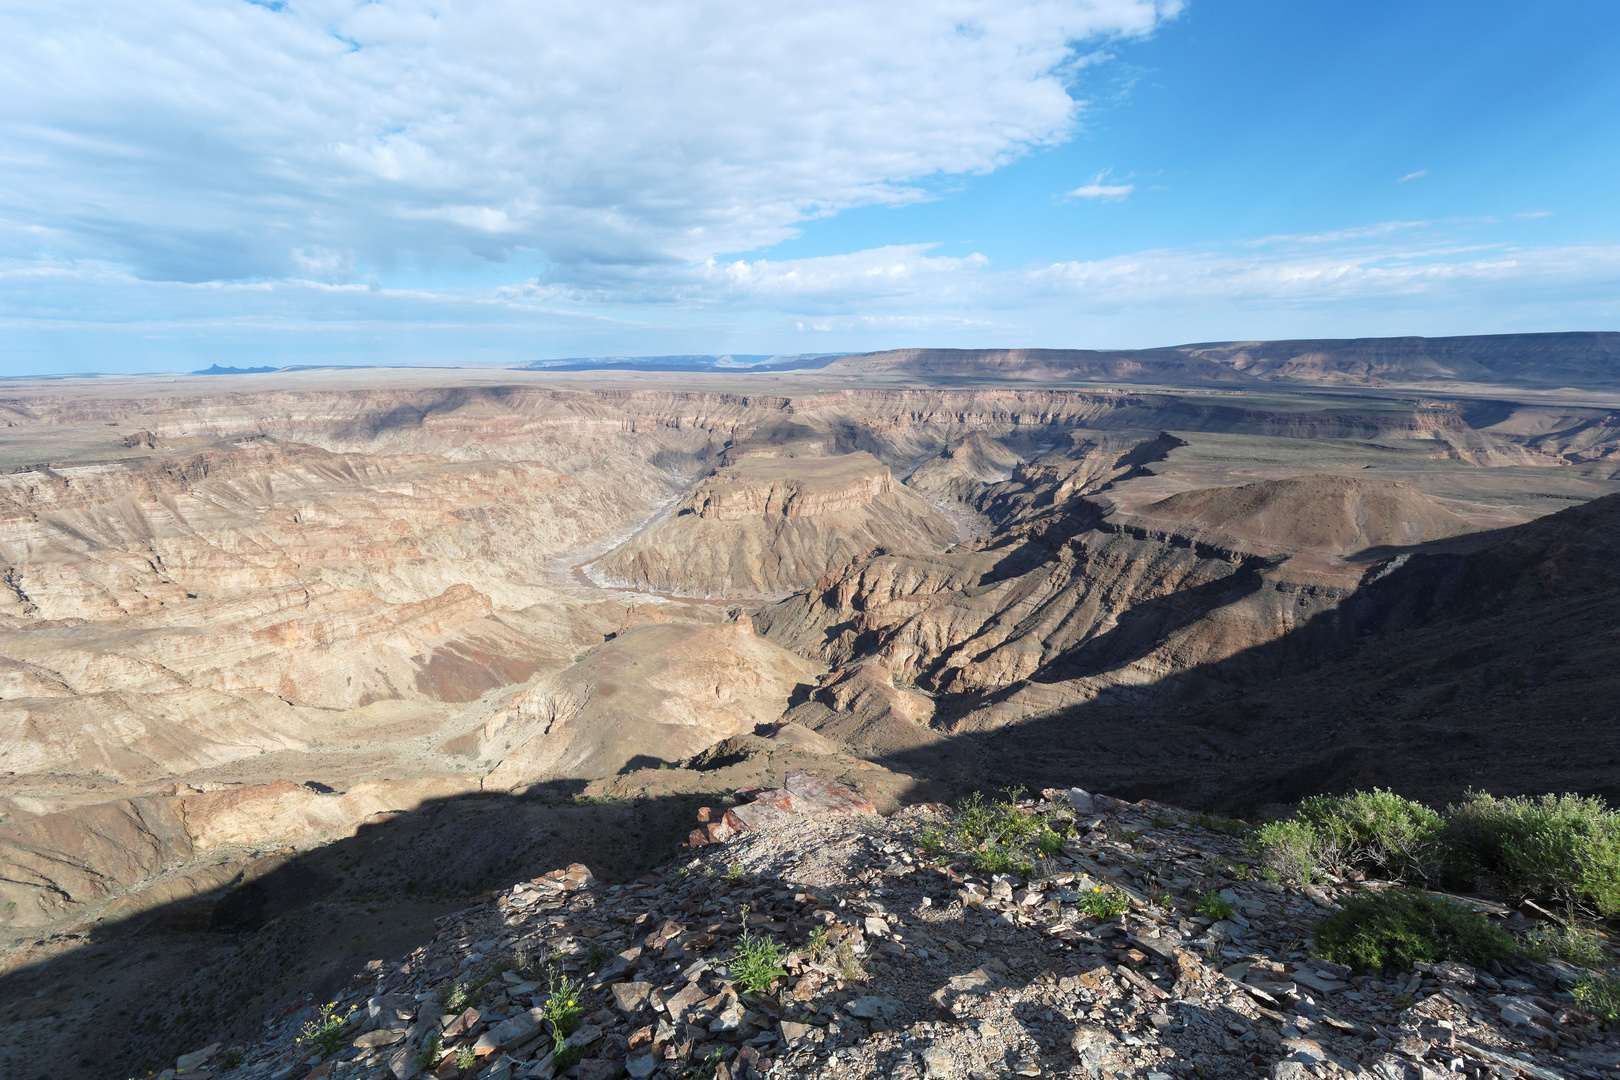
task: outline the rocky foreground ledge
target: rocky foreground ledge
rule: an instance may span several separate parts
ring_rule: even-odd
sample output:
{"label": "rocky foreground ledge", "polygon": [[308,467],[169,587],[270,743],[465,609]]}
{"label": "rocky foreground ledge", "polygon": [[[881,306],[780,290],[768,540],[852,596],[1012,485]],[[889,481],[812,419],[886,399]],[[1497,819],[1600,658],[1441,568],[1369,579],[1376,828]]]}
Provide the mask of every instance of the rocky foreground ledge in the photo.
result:
{"label": "rocky foreground ledge", "polygon": [[[399,962],[372,961],[330,1010],[346,1020],[330,1055],[299,1039],[320,1003],[291,1007],[252,1045],[201,1049],[158,1078],[241,1080],[519,1080],[700,1077],[710,1080],[817,1077],[949,1080],[1013,1076],[1430,1080],[1437,1077],[1620,1077],[1620,1036],[1581,1010],[1567,991],[1575,969],[1526,961],[1484,972],[1451,961],[1372,979],[1311,956],[1313,927],[1354,885],[1295,888],[1243,879],[1241,845],[1172,808],[1050,790],[1026,809],[1073,820],[1072,835],[1026,879],[978,875],[925,854],[946,807],[910,807],[886,819],[864,812],[858,794],[800,780],[797,791],[831,796],[844,813],[763,792],[773,812],[732,813],[725,829],[704,829],[690,859],[623,886],[601,886],[582,864],[541,876],[441,920],[437,937]],[[735,954],[742,936],[784,945],[783,972],[765,993],[748,993]],[[562,975],[579,981],[578,1017],[561,1055],[546,1019],[549,988]],[[1083,914],[1097,887],[1128,900],[1128,911],[1102,920]],[[1216,890],[1232,912],[1220,921],[1174,913]],[[1488,902],[1459,897],[1513,931],[1524,915]]]}

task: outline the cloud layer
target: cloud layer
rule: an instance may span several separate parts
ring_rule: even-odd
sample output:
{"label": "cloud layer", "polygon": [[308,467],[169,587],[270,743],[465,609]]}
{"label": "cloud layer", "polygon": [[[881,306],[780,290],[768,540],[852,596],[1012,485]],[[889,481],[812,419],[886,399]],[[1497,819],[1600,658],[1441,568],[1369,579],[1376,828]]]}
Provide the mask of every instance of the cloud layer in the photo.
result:
{"label": "cloud layer", "polygon": [[685,265],[782,241],[800,221],[851,206],[914,200],[928,177],[984,171],[1071,135],[1080,113],[1066,82],[1087,41],[1150,33],[1182,0],[835,0],[811,6],[711,0],[655,5],[606,0],[574,5],[475,0],[441,7],[421,0],[158,0],[137,6],[60,0],[7,7],[0,20],[9,55],[0,73],[0,249],[9,257],[99,258],[144,278],[195,281],[307,276],[335,280],[408,261],[501,260],[529,252],[568,280],[579,267]]}

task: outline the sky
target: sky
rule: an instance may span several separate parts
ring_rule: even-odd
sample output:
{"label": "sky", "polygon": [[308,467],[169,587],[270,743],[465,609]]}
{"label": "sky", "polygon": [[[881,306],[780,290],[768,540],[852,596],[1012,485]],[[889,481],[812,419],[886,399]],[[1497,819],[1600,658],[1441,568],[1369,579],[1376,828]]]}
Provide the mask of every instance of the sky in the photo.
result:
{"label": "sky", "polygon": [[1620,329],[1620,4],[1397,0],[897,0],[787,5],[715,0],[565,4],[514,0],[152,0],[135,6],[76,0],[0,0],[0,375],[180,370],[230,365],[520,363],[557,357],[693,353],[806,354],[913,346],[1123,348],[1224,340]]}

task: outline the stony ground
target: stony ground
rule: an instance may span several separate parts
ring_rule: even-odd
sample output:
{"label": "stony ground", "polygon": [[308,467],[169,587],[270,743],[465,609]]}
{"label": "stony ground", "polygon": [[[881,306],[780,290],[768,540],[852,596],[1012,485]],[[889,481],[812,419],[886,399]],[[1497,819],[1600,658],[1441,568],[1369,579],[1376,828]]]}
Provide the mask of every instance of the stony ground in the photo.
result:
{"label": "stony ground", "polygon": [[[184,1077],[241,1080],[489,1080],[647,1078],[984,1078],[1012,1076],[1426,1080],[1437,1077],[1620,1077],[1620,1036],[1581,1010],[1567,991],[1576,969],[1527,961],[1480,972],[1454,961],[1371,978],[1312,957],[1312,928],[1346,892],[1375,884],[1292,888],[1249,879],[1239,842],[1166,807],[1051,791],[1028,808],[1074,821],[1065,849],[1038,863],[1030,879],[983,876],[925,854],[925,831],[938,826],[945,807],[911,807],[885,819],[870,814],[802,817],[701,849],[628,885],[600,886],[582,864],[532,880],[440,920],[436,938],[399,960],[371,962],[331,1006],[345,1026],[330,1056],[298,1038],[321,1002],[292,1006],[251,1045],[204,1048],[179,1060]],[[785,945],[784,974],[767,993],[746,993],[733,955],[746,928],[749,938]],[[564,975],[584,985],[572,999],[583,1013],[561,1063],[544,1015],[549,985]],[[1098,921],[1076,905],[1099,885],[1130,898],[1125,914]],[[1233,914],[1218,921],[1193,914],[1195,900],[1212,890],[1227,899]],[[1511,931],[1527,929],[1526,916],[1492,903],[1464,898]]]}

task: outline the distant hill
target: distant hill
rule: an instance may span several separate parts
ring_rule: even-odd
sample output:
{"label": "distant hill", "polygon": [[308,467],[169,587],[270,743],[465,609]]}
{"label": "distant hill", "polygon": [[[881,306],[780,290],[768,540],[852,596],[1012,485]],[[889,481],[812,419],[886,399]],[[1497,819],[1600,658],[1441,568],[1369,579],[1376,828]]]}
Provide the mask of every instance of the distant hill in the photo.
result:
{"label": "distant hill", "polygon": [[281,369],[266,366],[262,367],[225,367],[216,363],[209,368],[191,372],[194,375],[223,375],[273,373]]}
{"label": "distant hill", "polygon": [[1136,350],[998,349],[979,350],[912,348],[843,356],[826,365],[829,373],[883,373],[933,378],[1049,382],[1087,381],[1163,385],[1209,385],[1237,387],[1271,383],[1356,387],[1410,384],[1480,383],[1539,388],[1620,389],[1620,332],[1570,332],[1431,338],[1419,337],[1218,342]]}
{"label": "distant hill", "polygon": [[603,370],[630,370],[656,372],[679,371],[702,371],[799,370],[825,367],[843,354],[730,354],[710,354],[635,356],[614,355],[610,356],[566,358],[533,362],[522,366],[517,370],[580,371]]}

